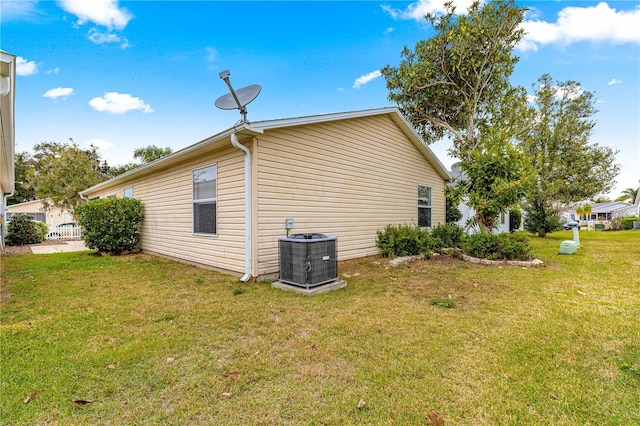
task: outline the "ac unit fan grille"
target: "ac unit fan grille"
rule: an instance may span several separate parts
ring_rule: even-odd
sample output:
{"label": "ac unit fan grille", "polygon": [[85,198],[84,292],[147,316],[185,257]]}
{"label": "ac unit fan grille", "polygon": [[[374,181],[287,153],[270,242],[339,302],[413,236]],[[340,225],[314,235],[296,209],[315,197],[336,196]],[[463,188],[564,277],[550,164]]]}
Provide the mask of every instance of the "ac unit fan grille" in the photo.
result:
{"label": "ac unit fan grille", "polygon": [[336,254],[337,238],[321,236],[317,238],[303,239],[294,237],[288,238],[279,238],[280,264],[280,281],[291,284],[308,288],[335,281],[338,277]]}

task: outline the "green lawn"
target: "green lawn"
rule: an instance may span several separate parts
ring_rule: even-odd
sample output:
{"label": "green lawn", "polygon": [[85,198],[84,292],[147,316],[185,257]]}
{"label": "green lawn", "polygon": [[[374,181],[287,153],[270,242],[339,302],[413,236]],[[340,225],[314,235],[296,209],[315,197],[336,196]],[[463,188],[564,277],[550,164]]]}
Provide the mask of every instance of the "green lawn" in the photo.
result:
{"label": "green lawn", "polygon": [[574,256],[556,255],[561,241],[570,238],[570,232],[557,232],[544,239],[532,238],[536,256],[546,263],[544,268],[474,266],[446,256],[389,269],[386,259],[375,257],[340,263],[340,272],[349,284],[346,289],[312,297],[272,289],[267,283],[239,284],[237,278],[141,254],[116,257],[77,253],[4,256],[2,263],[0,424],[201,424],[224,425],[279,424],[380,424],[409,425],[428,424],[429,411],[435,411],[450,425],[640,425],[640,231],[581,232],[582,246]]}

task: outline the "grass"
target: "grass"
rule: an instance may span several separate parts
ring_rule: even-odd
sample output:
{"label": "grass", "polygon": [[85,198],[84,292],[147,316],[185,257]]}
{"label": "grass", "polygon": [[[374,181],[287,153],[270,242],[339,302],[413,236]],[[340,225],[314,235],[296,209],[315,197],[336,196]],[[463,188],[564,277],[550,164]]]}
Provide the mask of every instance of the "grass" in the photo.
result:
{"label": "grass", "polygon": [[427,424],[431,409],[451,425],[639,425],[640,419],[640,232],[581,232],[581,248],[572,256],[557,256],[560,241],[570,238],[570,231],[532,239],[536,256],[545,262],[545,268],[476,266],[443,256],[392,268],[380,257],[340,262],[340,273],[349,276],[347,289],[311,297],[272,289],[267,283],[241,284],[233,277],[141,254],[116,257],[96,257],[87,252],[6,256],[2,259],[1,362],[0,417],[2,424],[178,424],[293,424],[385,424],[406,425]]}

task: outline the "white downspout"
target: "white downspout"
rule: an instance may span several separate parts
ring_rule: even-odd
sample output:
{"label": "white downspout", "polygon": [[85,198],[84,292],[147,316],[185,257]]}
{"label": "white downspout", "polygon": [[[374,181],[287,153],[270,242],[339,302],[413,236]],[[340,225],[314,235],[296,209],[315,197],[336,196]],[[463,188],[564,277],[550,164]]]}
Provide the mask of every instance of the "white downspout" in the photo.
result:
{"label": "white downspout", "polygon": [[236,148],[243,151],[245,155],[245,159],[244,163],[245,167],[245,274],[239,279],[243,282],[247,282],[251,277],[252,255],[252,205],[251,201],[252,197],[251,190],[251,157],[250,150],[239,143],[236,133],[231,133],[231,143]]}

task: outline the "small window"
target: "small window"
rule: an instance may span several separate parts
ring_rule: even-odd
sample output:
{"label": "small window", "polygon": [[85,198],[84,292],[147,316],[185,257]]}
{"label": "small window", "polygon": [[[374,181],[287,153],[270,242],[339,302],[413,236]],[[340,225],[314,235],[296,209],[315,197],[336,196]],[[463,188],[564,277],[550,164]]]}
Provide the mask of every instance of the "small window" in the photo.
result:
{"label": "small window", "polygon": [[126,198],[133,198],[133,188],[131,187],[127,188],[125,188],[123,192],[123,196]]}
{"label": "small window", "polygon": [[110,194],[112,195],[109,195],[105,198],[117,198],[117,195],[115,194]]}
{"label": "small window", "polygon": [[431,188],[423,185],[418,185],[418,227],[431,227],[432,223],[431,206],[432,206],[431,199]]}
{"label": "small window", "polygon": [[500,221],[502,225],[506,224],[506,215],[505,213],[501,213],[500,217]]}
{"label": "small window", "polygon": [[193,183],[193,232],[197,234],[217,234],[217,165],[213,165],[205,168],[194,170],[192,175]]}

